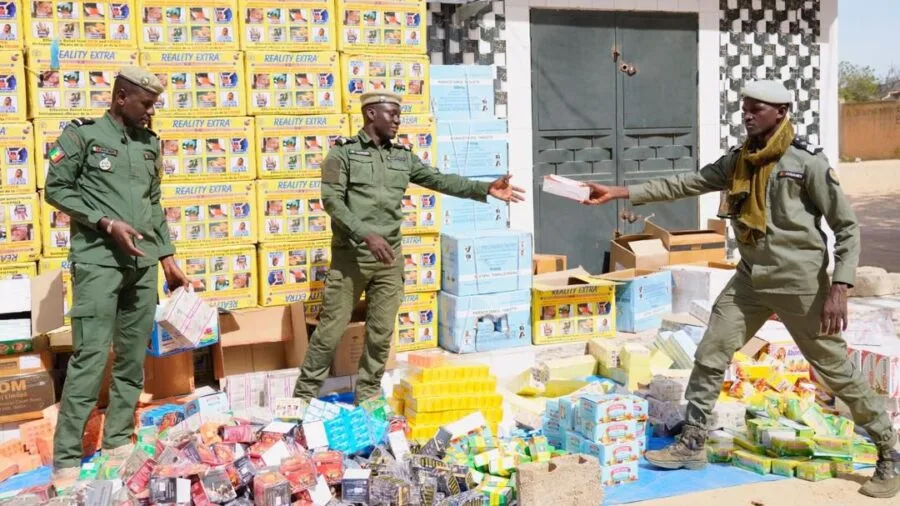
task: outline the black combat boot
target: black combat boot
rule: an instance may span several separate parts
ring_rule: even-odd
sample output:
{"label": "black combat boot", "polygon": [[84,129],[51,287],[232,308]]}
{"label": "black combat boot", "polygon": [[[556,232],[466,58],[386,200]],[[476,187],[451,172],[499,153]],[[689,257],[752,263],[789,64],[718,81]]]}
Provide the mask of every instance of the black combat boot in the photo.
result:
{"label": "black combat boot", "polygon": [[892,448],[879,449],[879,455],[874,476],[860,488],[859,492],[864,495],[875,498],[892,498],[900,492],[900,453]]}

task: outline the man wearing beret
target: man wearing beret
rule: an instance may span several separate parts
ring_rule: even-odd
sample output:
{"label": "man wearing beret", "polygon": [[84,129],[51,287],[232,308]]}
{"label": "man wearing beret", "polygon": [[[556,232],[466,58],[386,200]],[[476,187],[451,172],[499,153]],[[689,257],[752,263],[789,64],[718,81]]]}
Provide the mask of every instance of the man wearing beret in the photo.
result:
{"label": "man wearing beret", "polygon": [[[731,219],[737,237],[741,261],[734,276],[714,304],[707,331],[699,345],[685,397],[688,402],[681,439],[663,450],[646,452],[647,461],[664,469],[699,468],[706,464],[705,444],[710,417],[733,354],[774,314],[782,321],[821,380],[850,408],[855,424],[864,428],[879,449],[875,474],[859,491],[875,498],[893,498],[900,490],[900,454],[893,449],[898,440],[889,418],[858,369],[851,364],[841,332],[848,327],[847,290],[853,285],[860,252],[860,234],[857,220],[840,186],[839,178],[820,149],[795,138],[789,115],[792,95],[779,81],[759,81],[748,84],[743,91],[743,119],[748,140],[699,172],[661,179],[627,187],[610,187],[592,184],[588,204],[599,205],[615,199],[630,199],[634,205],[679,199],[716,191],[724,192],[719,217]],[[829,277],[826,239],[820,225],[823,217],[835,234],[834,271]]]}
{"label": "man wearing beret", "polygon": [[69,257],[72,268],[73,304],[70,312],[74,353],[68,367],[54,440],[54,485],[63,489],[77,478],[82,456],[82,438],[88,417],[96,404],[111,344],[115,354],[109,400],[103,432],[102,450],[106,456],[123,457],[130,453],[136,403],[143,386],[143,364],[157,304],[158,262],[171,289],[187,285],[187,279],[174,262],[175,249],[170,241],[166,221],[160,205],[161,162],[158,136],[147,128],[163,86],[155,75],[137,67],[126,67],[120,70],[113,87],[113,104],[102,118],[72,120],[48,152],[49,164],[45,195],[47,203],[71,216],[71,247]]}
{"label": "man wearing beret", "polygon": [[424,163],[405,145],[394,141],[400,125],[400,96],[385,92],[362,94],[361,99],[364,126],[355,137],[340,139],[328,153],[322,167],[322,196],[325,209],[332,219],[332,261],[327,276],[322,310],[295,387],[294,396],[308,400],[316,396],[328,372],[333,356],[361,294],[365,292],[367,304],[365,350],[360,360],[356,395],[357,403],[378,395],[404,288],[403,256],[401,250],[402,199],[410,183],[457,197],[485,202],[488,195],[509,202],[521,202],[524,190],[509,184],[509,175],[490,182],[479,182],[456,175],[442,174]]}

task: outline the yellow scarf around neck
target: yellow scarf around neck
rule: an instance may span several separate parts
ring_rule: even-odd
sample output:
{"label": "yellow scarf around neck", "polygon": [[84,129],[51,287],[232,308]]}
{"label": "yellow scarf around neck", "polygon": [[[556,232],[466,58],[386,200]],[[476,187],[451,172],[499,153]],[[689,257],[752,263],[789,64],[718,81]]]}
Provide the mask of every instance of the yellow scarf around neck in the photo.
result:
{"label": "yellow scarf around neck", "polygon": [[757,240],[765,236],[767,228],[767,215],[766,208],[767,184],[772,172],[778,161],[789,148],[794,139],[794,130],[789,118],[785,117],[773,135],[762,149],[751,151],[751,144],[749,140],[744,143],[735,164],[729,195],[737,195],[742,194],[747,196],[736,219],[745,226],[735,228],[737,241],[747,244],[756,244]]}

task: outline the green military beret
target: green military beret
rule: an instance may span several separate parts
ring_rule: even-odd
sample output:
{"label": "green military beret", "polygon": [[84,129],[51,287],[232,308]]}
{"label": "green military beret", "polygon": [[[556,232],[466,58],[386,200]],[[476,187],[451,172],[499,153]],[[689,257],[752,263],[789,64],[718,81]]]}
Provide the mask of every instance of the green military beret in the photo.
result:
{"label": "green military beret", "polygon": [[782,82],[773,80],[762,80],[750,82],[741,90],[742,97],[751,98],[763,102],[771,104],[789,104],[793,101],[793,97],[790,91],[786,88]]}
{"label": "green military beret", "polygon": [[156,95],[163,93],[164,86],[156,75],[148,71],[136,66],[125,66],[120,69],[118,77],[124,79],[145,90]]}
{"label": "green military beret", "polygon": [[361,95],[361,107],[382,103],[390,103],[398,105],[401,105],[402,99],[399,95],[383,91],[381,92],[369,92]]}

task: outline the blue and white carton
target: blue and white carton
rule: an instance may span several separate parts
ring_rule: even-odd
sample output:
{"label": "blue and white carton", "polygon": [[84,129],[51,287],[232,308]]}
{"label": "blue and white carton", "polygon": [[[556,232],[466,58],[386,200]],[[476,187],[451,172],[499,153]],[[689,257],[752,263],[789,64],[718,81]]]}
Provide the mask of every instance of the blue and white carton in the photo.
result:
{"label": "blue and white carton", "polygon": [[436,167],[440,172],[456,174],[466,177],[500,175],[508,173],[508,138],[507,123],[502,120],[486,120],[482,121],[440,121],[437,127],[437,154]]}
{"label": "blue and white carton", "polygon": [[[441,200],[441,213],[442,218],[441,229],[443,233],[455,234],[489,230],[504,230],[508,228],[509,214],[509,207],[507,203],[488,195],[486,204],[473,200],[447,196],[443,196]],[[496,179],[498,176],[477,177],[471,178],[479,181],[490,182]]]}
{"label": "blue and white carton", "polygon": [[663,316],[672,312],[672,275],[670,271],[655,271],[636,269],[619,270],[599,277],[617,283],[615,288],[616,310],[616,328],[620,331],[633,333],[658,328],[661,324]]}
{"label": "blue and white carton", "polygon": [[457,353],[471,353],[531,345],[531,294],[530,289],[504,293],[458,297],[445,292],[439,293],[439,344],[443,349]]}
{"label": "blue and white carton", "polygon": [[532,237],[530,233],[497,230],[462,234],[443,234],[441,239],[442,251],[442,290],[457,296],[464,296],[505,292],[530,289],[532,281]]}
{"label": "blue and white carton", "polygon": [[429,70],[431,99],[435,116],[441,120],[467,120],[494,119],[494,83],[493,70],[492,66],[472,65],[432,65]]}

